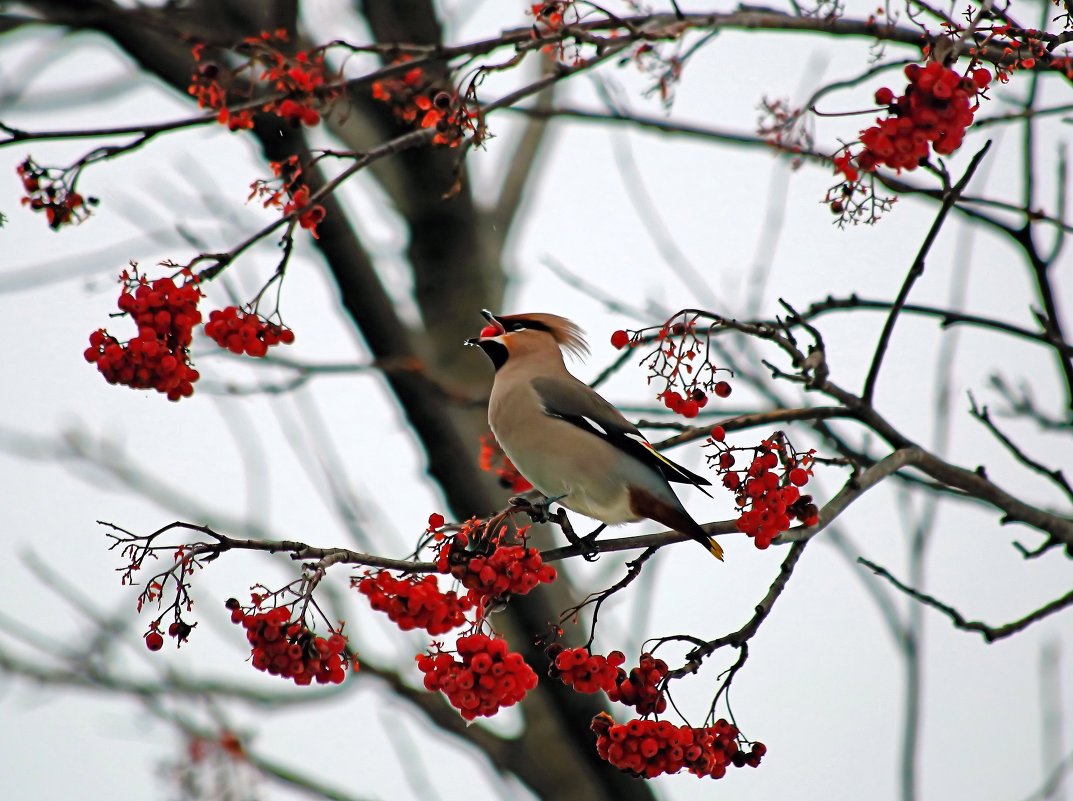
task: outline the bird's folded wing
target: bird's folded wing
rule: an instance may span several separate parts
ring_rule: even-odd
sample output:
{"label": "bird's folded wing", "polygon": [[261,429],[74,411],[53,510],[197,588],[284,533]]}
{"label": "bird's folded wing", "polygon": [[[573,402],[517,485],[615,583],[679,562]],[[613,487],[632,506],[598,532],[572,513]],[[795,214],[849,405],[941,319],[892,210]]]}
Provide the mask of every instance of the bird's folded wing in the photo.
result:
{"label": "bird's folded wing", "polygon": [[531,382],[540,399],[546,414],[562,419],[600,438],[658,472],[668,481],[691,484],[698,487],[710,485],[710,481],[678,465],[655,450],[635,425],[628,421],[615,407],[586,385],[575,379],[540,377]]}

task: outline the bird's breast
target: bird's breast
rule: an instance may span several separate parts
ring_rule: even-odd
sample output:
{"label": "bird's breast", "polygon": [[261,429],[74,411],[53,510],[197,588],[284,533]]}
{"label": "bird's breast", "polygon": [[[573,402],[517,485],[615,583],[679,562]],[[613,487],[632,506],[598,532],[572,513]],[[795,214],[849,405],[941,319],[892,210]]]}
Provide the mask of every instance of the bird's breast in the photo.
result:
{"label": "bird's breast", "polygon": [[546,414],[535,391],[524,385],[505,392],[493,390],[489,408],[490,427],[503,451],[522,475],[547,497],[556,498],[566,508],[609,524],[631,522],[642,519],[630,509],[628,468],[641,466],[637,461],[621,455],[612,445],[566,421]]}

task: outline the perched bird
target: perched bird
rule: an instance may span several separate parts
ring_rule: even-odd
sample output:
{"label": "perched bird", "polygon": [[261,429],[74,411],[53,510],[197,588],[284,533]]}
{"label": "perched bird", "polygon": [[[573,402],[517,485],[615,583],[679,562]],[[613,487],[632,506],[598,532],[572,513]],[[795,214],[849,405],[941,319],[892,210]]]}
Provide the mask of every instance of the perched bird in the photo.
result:
{"label": "perched bird", "polygon": [[489,402],[489,424],[498,442],[520,473],[548,498],[558,500],[564,507],[611,525],[649,518],[696,540],[720,560],[724,551],[686,511],[668,482],[689,483],[699,488],[711,482],[663,457],[617,409],[566,369],[561,348],[581,357],[589,352],[579,326],[560,316],[543,313],[496,316],[486,310],[481,312],[488,322],[479,337],[465,341],[482,349],[497,370]]}

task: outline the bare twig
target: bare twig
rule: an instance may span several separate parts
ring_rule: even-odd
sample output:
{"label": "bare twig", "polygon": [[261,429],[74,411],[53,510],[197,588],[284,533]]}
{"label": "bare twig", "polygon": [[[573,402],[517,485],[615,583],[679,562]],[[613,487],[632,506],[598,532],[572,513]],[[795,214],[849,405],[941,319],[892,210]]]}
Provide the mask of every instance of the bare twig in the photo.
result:
{"label": "bare twig", "polygon": [[884,568],[862,557],[858,557],[859,562],[912,598],[939,611],[948,617],[956,628],[967,631],[979,632],[988,643],[1008,637],[1053,614],[1073,605],[1073,590],[1019,619],[1003,625],[994,626],[978,621],[970,621],[954,608],[929,595],[918,591],[902,583]]}
{"label": "bare twig", "polygon": [[862,401],[867,404],[871,403],[880,368],[898,317],[916,280],[923,274],[926,257],[935,241],[950,210],[956,202],[976,171],[991,145],[990,140],[975,154],[961,179],[945,193],[942,205],[911,267],[895,300],[876,345],[872,362],[861,395]]}

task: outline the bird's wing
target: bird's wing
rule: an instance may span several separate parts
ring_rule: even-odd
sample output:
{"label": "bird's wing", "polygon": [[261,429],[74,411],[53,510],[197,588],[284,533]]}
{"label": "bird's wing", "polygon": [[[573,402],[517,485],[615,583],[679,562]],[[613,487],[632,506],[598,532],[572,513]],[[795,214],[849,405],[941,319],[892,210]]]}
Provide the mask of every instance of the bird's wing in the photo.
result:
{"label": "bird's wing", "polygon": [[653,447],[635,425],[629,421],[611,404],[589,387],[577,380],[546,377],[533,378],[532,385],[540,399],[546,414],[562,419],[600,438],[658,472],[668,481],[691,484],[699,488],[711,485],[710,481],[678,465],[661,454]]}

